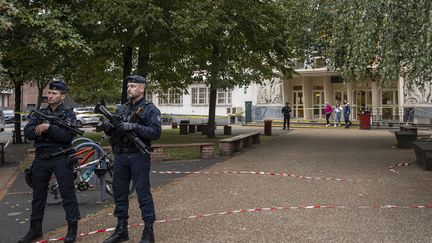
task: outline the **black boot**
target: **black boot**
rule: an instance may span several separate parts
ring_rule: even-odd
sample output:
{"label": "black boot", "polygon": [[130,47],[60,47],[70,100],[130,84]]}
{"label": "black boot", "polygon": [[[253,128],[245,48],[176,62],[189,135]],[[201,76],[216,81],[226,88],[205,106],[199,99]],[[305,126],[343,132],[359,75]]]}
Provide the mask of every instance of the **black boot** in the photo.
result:
{"label": "black boot", "polygon": [[18,242],[19,243],[29,243],[42,237],[43,236],[42,229],[42,221],[38,220],[34,220],[36,221],[31,221],[30,229],[25,236],[21,238]]}
{"label": "black boot", "polygon": [[128,224],[127,220],[121,220],[119,219],[116,227],[115,230],[112,235],[103,241],[103,243],[114,243],[121,242],[129,240],[128,231],[128,227],[127,229]]}
{"label": "black boot", "polygon": [[76,241],[77,232],[78,222],[73,222],[75,223],[69,223],[68,226],[68,231],[66,236],[64,240],[65,243],[72,243]]}
{"label": "black boot", "polygon": [[153,229],[153,223],[145,223],[145,225],[142,236],[140,243],[154,243],[155,241]]}

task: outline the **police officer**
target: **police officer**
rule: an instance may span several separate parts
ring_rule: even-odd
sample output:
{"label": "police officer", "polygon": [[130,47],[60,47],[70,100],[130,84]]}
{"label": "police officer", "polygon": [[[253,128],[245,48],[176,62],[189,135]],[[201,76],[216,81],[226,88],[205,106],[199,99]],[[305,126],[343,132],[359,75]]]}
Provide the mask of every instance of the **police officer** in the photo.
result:
{"label": "police officer", "polygon": [[[42,237],[42,225],[47,197],[48,185],[53,171],[57,179],[68,225],[68,232],[63,242],[75,242],[76,238],[78,221],[80,218],[80,213],[74,187],[74,171],[72,165],[69,165],[67,158],[69,154],[57,152],[66,150],[72,147],[72,142],[74,135],[69,131],[56,125],[43,122],[41,123],[37,116],[31,116],[29,122],[24,129],[24,133],[27,139],[34,140],[35,152],[36,155],[32,167],[32,176],[31,178],[33,191],[32,208],[30,223],[30,229],[26,235],[18,241],[21,243],[30,242]],[[65,83],[60,81],[54,81],[49,84],[48,97],[48,106],[40,111],[46,115],[55,116],[71,124],[76,124],[76,116],[72,109],[63,104],[66,95],[67,87]],[[55,153],[57,156],[50,156]]]}
{"label": "police officer", "polygon": [[290,112],[292,111],[290,105],[289,107],[289,102],[286,102],[286,105],[283,107],[281,112],[282,112],[284,118],[283,125],[283,129],[288,129],[289,131],[290,123]]}
{"label": "police officer", "polygon": [[114,215],[118,220],[115,230],[111,236],[104,241],[104,243],[112,243],[125,241],[129,239],[128,232],[128,198],[129,186],[131,179],[136,187],[137,195],[142,218],[145,224],[140,243],[154,242],[153,224],[155,220],[155,212],[152,195],[150,189],[150,156],[147,152],[143,154],[134,144],[133,141],[129,141],[124,134],[133,131],[144,144],[151,147],[151,140],[155,140],[159,138],[161,134],[161,129],[160,110],[153,104],[145,100],[144,94],[146,79],[137,75],[127,76],[128,84],[128,88],[127,92],[129,101],[118,108],[116,112],[117,116],[122,117],[122,123],[115,129],[107,120],[102,124],[102,128],[107,135],[111,136],[110,141],[115,155],[113,175],[113,186],[115,205]]}

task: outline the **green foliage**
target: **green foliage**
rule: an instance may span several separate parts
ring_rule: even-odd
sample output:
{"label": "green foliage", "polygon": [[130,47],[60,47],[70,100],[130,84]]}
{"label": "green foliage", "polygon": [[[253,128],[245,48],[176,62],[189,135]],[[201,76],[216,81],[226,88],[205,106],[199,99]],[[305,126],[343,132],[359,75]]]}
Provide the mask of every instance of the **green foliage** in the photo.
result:
{"label": "green foliage", "polygon": [[432,48],[431,43],[432,27],[432,2],[427,0],[411,0],[393,1],[383,0],[369,1],[340,0],[336,1],[320,1],[322,10],[331,15],[332,35],[326,42],[329,46],[326,53],[341,71],[344,78],[349,81],[361,81],[367,78],[378,81],[384,86],[397,79],[401,76],[407,78],[409,83],[421,84],[432,80]]}
{"label": "green foliage", "polygon": [[8,76],[3,76],[2,82],[13,82],[17,84],[33,80],[47,81],[62,76],[64,70],[69,68],[67,60],[68,54],[79,51],[88,51],[80,35],[74,27],[71,11],[71,6],[63,3],[33,1],[31,3],[19,1],[10,1],[16,10],[13,15],[9,15],[12,24],[11,28],[1,33],[2,42],[0,44],[0,48],[2,55],[1,63],[3,68],[2,72]]}

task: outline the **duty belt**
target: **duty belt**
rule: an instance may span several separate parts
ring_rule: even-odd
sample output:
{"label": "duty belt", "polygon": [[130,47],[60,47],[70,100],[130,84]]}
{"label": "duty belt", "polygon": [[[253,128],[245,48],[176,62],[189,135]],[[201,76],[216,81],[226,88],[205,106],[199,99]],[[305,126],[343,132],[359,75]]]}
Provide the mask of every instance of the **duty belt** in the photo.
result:
{"label": "duty belt", "polygon": [[113,149],[114,153],[138,153],[141,151],[138,148],[134,147],[114,147]]}
{"label": "duty belt", "polygon": [[74,150],[73,148],[70,148],[68,149],[56,151],[49,151],[37,150],[35,154],[37,155],[35,156],[43,160],[49,160],[55,158],[59,158],[59,159],[63,157],[66,158],[68,154]]}

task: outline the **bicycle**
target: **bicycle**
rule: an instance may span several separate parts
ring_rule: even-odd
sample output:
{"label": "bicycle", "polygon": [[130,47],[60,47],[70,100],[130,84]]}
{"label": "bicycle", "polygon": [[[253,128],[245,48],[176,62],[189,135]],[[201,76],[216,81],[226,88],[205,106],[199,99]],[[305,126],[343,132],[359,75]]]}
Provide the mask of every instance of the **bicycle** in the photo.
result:
{"label": "bicycle", "polygon": [[[76,151],[72,157],[79,158],[74,165],[75,189],[80,192],[86,191],[90,188],[95,188],[95,185],[99,184],[101,192],[101,201],[105,201],[105,191],[108,195],[113,196],[112,184],[113,170],[113,160],[110,158],[111,150],[105,151],[101,146],[101,142],[94,142],[93,140],[86,138],[78,138],[71,143],[75,145],[74,150]],[[59,193],[59,189],[55,175],[50,182],[48,189],[49,193],[53,195],[53,198],[47,199],[47,205],[56,205],[61,203],[61,198]],[[135,186],[131,183],[129,191],[129,195],[132,195],[135,190]],[[93,179],[93,184],[89,183],[91,179]],[[92,157],[93,161],[89,161]],[[93,176],[96,174],[97,177]]]}

